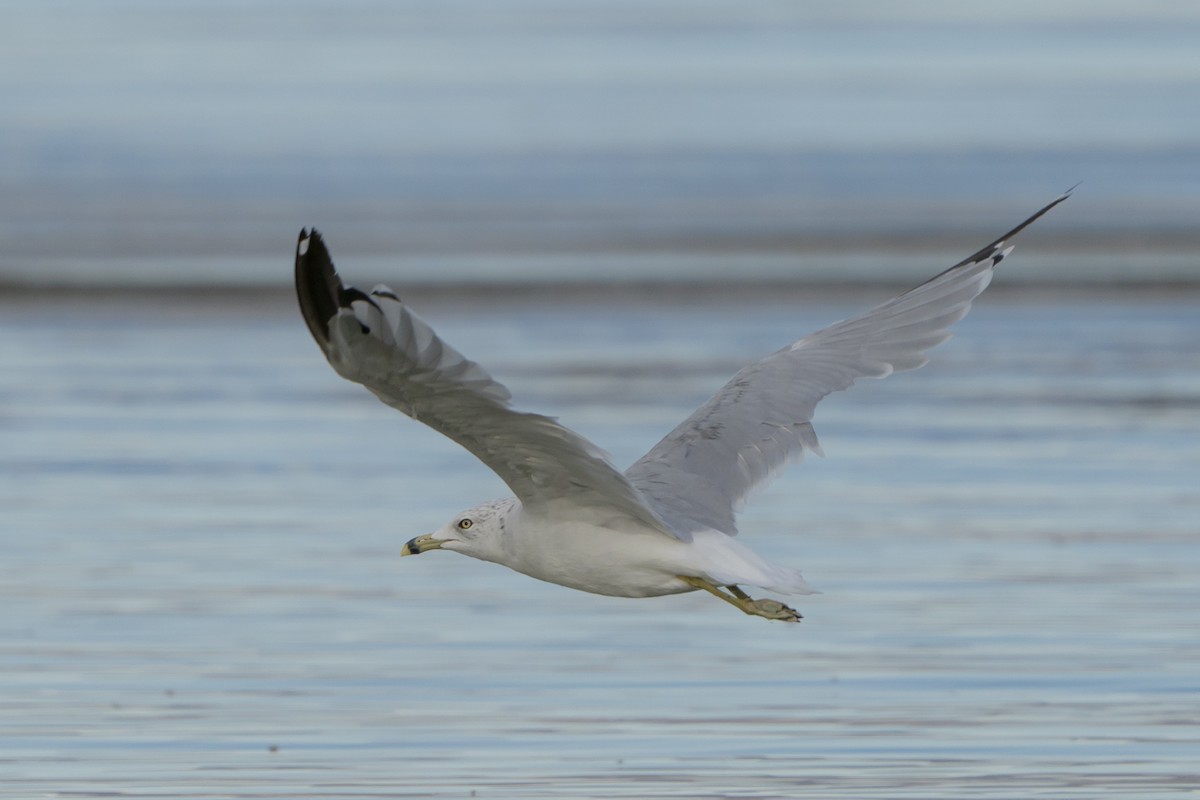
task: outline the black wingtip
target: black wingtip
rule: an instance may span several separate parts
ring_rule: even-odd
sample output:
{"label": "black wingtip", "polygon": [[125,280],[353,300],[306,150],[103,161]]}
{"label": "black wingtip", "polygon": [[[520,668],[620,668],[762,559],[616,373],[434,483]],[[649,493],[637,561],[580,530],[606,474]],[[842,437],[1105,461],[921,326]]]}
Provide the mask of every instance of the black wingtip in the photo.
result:
{"label": "black wingtip", "polygon": [[301,229],[297,242],[295,261],[295,286],[302,315],[311,334],[324,351],[329,343],[329,322],[337,314],[339,297],[345,291],[334,266],[328,250],[319,232],[314,228],[310,230]]}
{"label": "black wingtip", "polygon": [[1014,237],[1055,207],[1069,198],[1074,190],[1080,183],[1077,183],[1052,201],[1041,208],[1014,228],[981,249],[954,265],[951,270],[973,263],[978,262],[995,255],[999,247]]}

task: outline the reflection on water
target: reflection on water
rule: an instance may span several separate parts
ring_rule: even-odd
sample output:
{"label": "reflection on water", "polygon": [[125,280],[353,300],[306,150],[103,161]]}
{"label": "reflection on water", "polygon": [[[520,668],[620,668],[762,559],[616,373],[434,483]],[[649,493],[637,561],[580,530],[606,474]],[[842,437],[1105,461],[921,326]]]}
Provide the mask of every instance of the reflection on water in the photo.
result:
{"label": "reflection on water", "polygon": [[[1200,784],[1200,647],[1195,634],[1200,558],[1200,317],[1194,297],[1130,300],[1017,299],[993,291],[923,371],[861,386],[822,405],[816,423],[829,456],[795,468],[750,504],[742,529],[755,548],[801,568],[825,594],[801,600],[805,623],[791,628],[745,617],[704,596],[625,600],[579,594],[449,554],[398,561],[400,543],[503,487],[471,458],[332,375],[283,296],[188,302],[152,298],[109,302],[8,298],[0,308],[0,515],[0,796],[351,797],[914,797],[1174,797]],[[448,338],[507,381],[523,407],[558,414],[628,463],[748,359],[866,304],[867,299],[777,297],[680,305],[439,303],[423,309]]]}

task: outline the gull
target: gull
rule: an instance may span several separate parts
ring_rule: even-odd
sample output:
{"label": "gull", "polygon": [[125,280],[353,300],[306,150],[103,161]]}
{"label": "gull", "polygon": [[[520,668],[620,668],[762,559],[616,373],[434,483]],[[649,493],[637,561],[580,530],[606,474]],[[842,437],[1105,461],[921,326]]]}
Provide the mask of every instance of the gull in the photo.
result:
{"label": "gull", "polygon": [[951,337],[949,327],[967,314],[974,299],[989,285],[995,267],[1013,250],[1008,241],[1070,195],[1070,189],[1003,236],[920,285],[861,314],[812,333],[741,369],[714,395],[624,472],[615,467],[605,451],[551,417],[513,409],[507,388],[443,340],[394,292],[381,284],[368,293],[342,283],[320,232],[302,228],[296,248],[295,279],[300,308],[307,327],[336,373],[366,387],[382,401],[460,444],[496,473],[514,496],[480,504],[455,515],[437,531],[408,540],[400,555],[447,550],[502,565],[534,578],[603,596],[650,597],[702,590],[749,615],[796,623],[801,615],[777,599],[753,599],[741,586],[797,596],[815,593],[798,570],[768,561],[737,539],[736,515],[748,494],[806,451],[823,454],[812,424],[815,407],[826,395],[849,388],[858,378],[880,378],[927,364],[926,351]]}

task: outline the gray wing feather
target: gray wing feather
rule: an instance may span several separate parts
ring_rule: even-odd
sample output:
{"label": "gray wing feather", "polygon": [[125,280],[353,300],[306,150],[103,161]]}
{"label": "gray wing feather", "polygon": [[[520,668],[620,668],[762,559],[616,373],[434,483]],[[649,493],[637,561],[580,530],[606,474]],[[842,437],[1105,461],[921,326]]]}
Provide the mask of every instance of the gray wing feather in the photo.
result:
{"label": "gray wing feather", "polygon": [[296,258],[296,286],[301,309],[308,327],[338,375],[362,384],[387,404],[456,441],[496,472],[530,511],[561,501],[609,510],[614,514],[634,518],[673,536],[629,480],[614,467],[604,451],[550,417],[516,411],[509,407],[510,392],[479,366],[442,340],[391,291],[380,285],[369,294],[342,285],[319,233],[301,231]]}
{"label": "gray wing feather", "polygon": [[924,352],[951,337],[948,327],[966,315],[974,299],[989,285],[994,269],[1013,248],[1005,242],[1070,195],[1068,191],[1005,235],[923,284],[856,317],[837,323],[810,335],[740,370],[723,388],[626,471],[627,476],[670,527],[683,531],[713,529],[736,535],[736,516],[749,492],[808,450],[823,455],[811,422],[816,405],[828,394],[850,387],[858,378],[882,378],[898,371],[916,369],[929,361]]}

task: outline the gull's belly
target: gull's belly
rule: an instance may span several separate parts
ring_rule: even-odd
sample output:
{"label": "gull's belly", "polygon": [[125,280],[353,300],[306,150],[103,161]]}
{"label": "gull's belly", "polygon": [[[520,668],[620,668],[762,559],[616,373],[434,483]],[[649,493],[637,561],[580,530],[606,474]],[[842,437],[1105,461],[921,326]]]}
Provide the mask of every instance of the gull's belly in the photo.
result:
{"label": "gull's belly", "polygon": [[696,574],[691,545],[650,529],[611,528],[577,522],[543,524],[539,521],[526,519],[524,524],[511,531],[504,564],[515,570],[541,580],[596,594],[631,597],[656,596],[691,591],[693,587],[679,579],[680,575]]}

